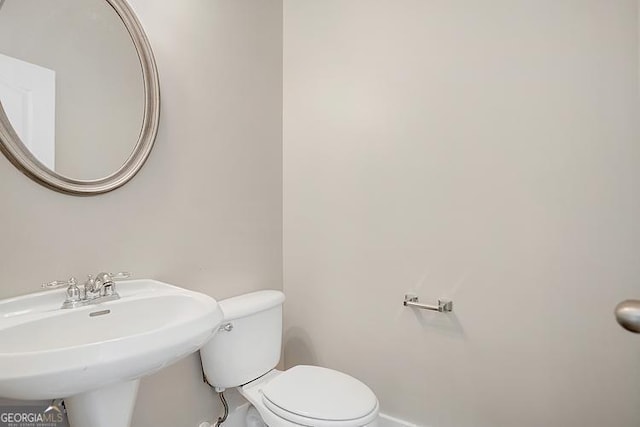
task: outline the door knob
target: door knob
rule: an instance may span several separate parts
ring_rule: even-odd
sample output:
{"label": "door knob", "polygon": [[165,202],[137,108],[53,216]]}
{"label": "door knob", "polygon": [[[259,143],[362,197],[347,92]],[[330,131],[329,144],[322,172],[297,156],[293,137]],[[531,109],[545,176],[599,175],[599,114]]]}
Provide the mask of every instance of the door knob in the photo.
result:
{"label": "door knob", "polygon": [[625,300],[617,305],[615,309],[616,321],[624,328],[635,333],[640,333],[640,300]]}

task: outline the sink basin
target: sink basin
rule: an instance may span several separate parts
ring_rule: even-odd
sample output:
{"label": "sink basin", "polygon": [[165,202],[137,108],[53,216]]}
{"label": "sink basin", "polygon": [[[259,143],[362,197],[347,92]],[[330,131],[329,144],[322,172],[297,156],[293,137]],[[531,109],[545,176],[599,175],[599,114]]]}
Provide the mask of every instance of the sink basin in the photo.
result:
{"label": "sink basin", "polygon": [[[131,280],[118,282],[119,300],[70,309],[60,309],[65,297],[65,289],[37,293],[0,301],[0,397],[30,400],[64,398],[72,427],[126,427],[129,423],[140,377],[154,372],[196,351],[210,339],[222,321],[223,314],[215,300],[203,294],[187,290],[154,280]],[[116,420],[111,416],[115,411],[128,413],[128,419]]]}

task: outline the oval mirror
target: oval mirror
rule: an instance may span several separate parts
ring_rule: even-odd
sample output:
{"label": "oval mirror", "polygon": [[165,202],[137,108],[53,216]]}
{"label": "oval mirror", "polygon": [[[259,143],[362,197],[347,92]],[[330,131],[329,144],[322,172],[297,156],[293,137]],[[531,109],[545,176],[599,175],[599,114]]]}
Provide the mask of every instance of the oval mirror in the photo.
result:
{"label": "oval mirror", "polygon": [[146,160],[153,145],[158,127],[160,102],[157,69],[149,43],[137,18],[125,0],[0,0],[0,149],[11,162],[30,178],[54,190],[73,195],[89,195],[107,192],[123,185],[137,173]]}

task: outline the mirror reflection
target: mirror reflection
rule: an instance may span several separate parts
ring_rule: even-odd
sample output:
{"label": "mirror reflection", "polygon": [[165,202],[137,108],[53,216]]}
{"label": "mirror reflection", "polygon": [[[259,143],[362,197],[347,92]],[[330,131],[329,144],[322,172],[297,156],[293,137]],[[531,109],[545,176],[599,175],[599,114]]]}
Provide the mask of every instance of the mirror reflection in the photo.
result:
{"label": "mirror reflection", "polygon": [[91,180],[103,178],[116,172],[130,156],[140,136],[144,113],[144,85],[140,62],[136,49],[124,24],[108,2],[101,0],[0,0],[0,101],[14,129],[23,143],[43,165],[61,175],[79,180]]}

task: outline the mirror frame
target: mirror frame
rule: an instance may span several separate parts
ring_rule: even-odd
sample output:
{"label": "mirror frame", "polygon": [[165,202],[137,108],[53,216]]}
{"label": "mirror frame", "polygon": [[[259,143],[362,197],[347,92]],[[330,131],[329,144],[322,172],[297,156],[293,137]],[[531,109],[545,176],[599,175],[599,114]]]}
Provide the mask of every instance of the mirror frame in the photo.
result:
{"label": "mirror frame", "polygon": [[150,44],[138,19],[132,9],[125,0],[104,0],[112,7],[124,24],[132,40],[139,58],[143,77],[144,91],[144,109],[143,120],[140,135],[132,153],[126,161],[117,171],[106,177],[94,180],[80,180],[67,177],[50,170],[37,159],[22,142],[10,123],[6,114],[0,102],[0,150],[14,166],[30,178],[42,185],[59,192],[76,196],[87,196],[105,193],[121,187],[135,176],[147,159],[153,146],[158,130],[160,111],[160,92],[157,68]]}

